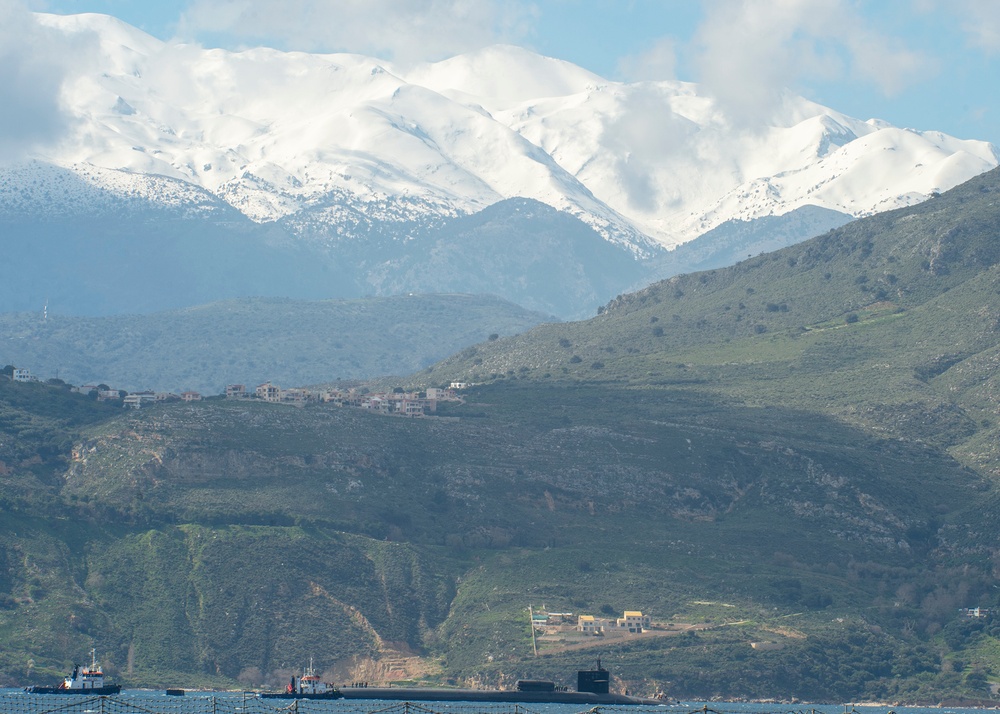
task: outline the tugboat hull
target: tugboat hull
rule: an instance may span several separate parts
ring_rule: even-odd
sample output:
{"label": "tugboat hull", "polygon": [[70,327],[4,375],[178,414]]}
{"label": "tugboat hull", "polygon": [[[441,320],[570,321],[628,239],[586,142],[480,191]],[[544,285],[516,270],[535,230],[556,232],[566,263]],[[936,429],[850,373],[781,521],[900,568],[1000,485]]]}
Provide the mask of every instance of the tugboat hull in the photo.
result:
{"label": "tugboat hull", "polygon": [[83,688],[72,689],[61,687],[52,687],[32,685],[24,688],[24,692],[38,694],[50,694],[71,695],[94,696],[119,694],[122,688],[118,685],[113,685],[83,689]]}

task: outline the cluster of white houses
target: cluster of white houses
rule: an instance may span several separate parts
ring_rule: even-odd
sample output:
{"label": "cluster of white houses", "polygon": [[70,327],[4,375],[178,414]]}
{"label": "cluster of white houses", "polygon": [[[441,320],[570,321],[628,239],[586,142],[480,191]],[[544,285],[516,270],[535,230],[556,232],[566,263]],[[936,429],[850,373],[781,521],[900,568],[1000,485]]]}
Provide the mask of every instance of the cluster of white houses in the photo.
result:
{"label": "cluster of white houses", "polygon": [[[360,408],[383,414],[414,417],[436,412],[438,401],[462,401],[456,391],[467,387],[466,383],[454,382],[447,388],[429,388],[422,392],[410,392],[395,390],[391,392],[369,393],[352,388],[345,390],[336,389],[312,390],[301,388],[282,388],[270,382],[265,382],[251,390],[242,384],[231,384],[226,386],[224,396],[228,399],[255,399],[271,403],[280,403],[300,406],[310,402],[318,402],[341,406]],[[197,391],[186,391],[180,394],[148,391],[126,392],[111,388],[104,384],[98,385],[87,384],[71,389],[82,394],[96,393],[99,401],[121,400],[125,407],[138,409],[145,405],[168,401],[199,401],[204,397]],[[27,368],[14,368],[12,379],[19,382],[38,381]]]}
{"label": "cluster of white houses", "polygon": [[[312,390],[301,388],[282,388],[270,382],[266,382],[250,390],[244,384],[231,384],[226,386],[224,396],[228,399],[254,399],[270,403],[277,403],[301,406],[311,402],[325,403],[337,406],[356,407],[384,414],[414,417],[436,412],[438,401],[459,401],[455,388],[429,388],[424,392],[362,393],[356,389],[340,390],[336,389]],[[198,401],[203,398],[199,392],[188,391],[178,395],[170,393],[156,393],[149,391],[129,393],[123,397],[117,390],[106,390],[89,385],[78,388],[86,394],[97,389],[99,399],[122,399],[125,407],[140,408],[145,404],[171,400]]]}
{"label": "cluster of white houses", "polygon": [[318,402],[341,406],[361,408],[380,413],[402,416],[420,416],[435,412],[439,401],[460,401],[455,390],[465,385],[454,384],[448,388],[429,388],[424,392],[395,391],[391,392],[365,393],[352,388],[345,390],[336,389],[312,390],[301,388],[283,389],[269,381],[257,386],[252,392],[243,384],[226,385],[225,393],[226,399],[257,399],[267,402],[300,405],[310,402]]}
{"label": "cluster of white houses", "polygon": [[545,630],[552,627],[566,628],[575,626],[576,630],[584,634],[597,635],[616,633],[639,634],[651,628],[650,616],[638,611],[623,611],[623,617],[615,618],[606,618],[589,615],[577,615],[572,613],[542,612],[532,614],[532,626],[537,629]]}
{"label": "cluster of white houses", "polygon": [[[197,401],[202,399],[201,393],[189,391],[178,394],[163,392],[142,391],[130,393],[103,385],[87,384],[85,385],[71,387],[71,391],[87,395],[95,393],[99,401],[105,401],[122,400],[126,407],[138,408],[144,404],[167,401]],[[30,368],[20,368],[14,367],[10,378],[15,382],[40,382],[39,378],[31,373]]]}
{"label": "cluster of white houses", "polygon": [[[123,396],[118,390],[108,389],[110,390],[98,390],[98,400],[105,400],[122,399],[124,407],[137,409],[146,404],[169,401],[184,401],[189,402],[202,400],[202,395],[197,391],[187,391],[180,394],[161,392],[144,391],[128,393]],[[96,388],[89,385],[78,389],[84,393],[88,393]]]}

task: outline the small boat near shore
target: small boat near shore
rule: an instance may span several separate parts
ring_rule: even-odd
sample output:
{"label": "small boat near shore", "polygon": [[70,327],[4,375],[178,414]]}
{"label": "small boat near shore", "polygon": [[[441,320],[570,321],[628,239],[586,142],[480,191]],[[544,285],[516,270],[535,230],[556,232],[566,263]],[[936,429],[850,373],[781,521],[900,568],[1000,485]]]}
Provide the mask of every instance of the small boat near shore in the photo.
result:
{"label": "small boat near shore", "polygon": [[257,696],[263,699],[306,699],[321,700],[338,699],[343,697],[341,691],[331,683],[323,682],[315,672],[311,657],[310,663],[301,677],[292,676],[284,692],[260,692]]}
{"label": "small boat near shore", "polygon": [[89,695],[113,695],[121,692],[121,685],[109,685],[105,683],[104,675],[101,665],[96,662],[96,649],[91,649],[92,661],[90,666],[75,665],[71,673],[57,686],[46,686],[34,685],[23,688],[25,692],[35,694],[66,694]]}

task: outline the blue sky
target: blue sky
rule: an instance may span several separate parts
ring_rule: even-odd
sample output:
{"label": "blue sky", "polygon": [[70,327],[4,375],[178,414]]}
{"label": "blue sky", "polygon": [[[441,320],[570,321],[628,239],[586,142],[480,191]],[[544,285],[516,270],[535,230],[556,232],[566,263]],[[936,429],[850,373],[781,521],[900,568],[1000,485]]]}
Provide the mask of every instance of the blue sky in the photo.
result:
{"label": "blue sky", "polygon": [[880,118],[897,125],[1000,143],[1000,0],[0,0],[0,10],[13,3],[58,13],[99,12],[113,15],[158,37],[235,49],[262,44],[288,50],[360,52],[398,61],[437,59],[499,41],[518,44],[582,66],[609,79],[677,79],[702,82],[739,111],[759,111],[783,86],[856,118]]}

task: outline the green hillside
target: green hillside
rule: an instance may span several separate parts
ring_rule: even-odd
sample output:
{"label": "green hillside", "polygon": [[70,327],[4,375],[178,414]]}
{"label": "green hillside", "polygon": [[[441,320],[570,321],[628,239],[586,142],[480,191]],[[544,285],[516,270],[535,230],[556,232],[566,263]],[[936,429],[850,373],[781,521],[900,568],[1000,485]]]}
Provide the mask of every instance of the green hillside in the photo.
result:
{"label": "green hillside", "polygon": [[[442,403],[435,418],[408,420],[347,408],[216,401],[110,413],[53,385],[0,385],[0,448],[18,448],[3,460],[3,551],[0,668],[9,682],[50,679],[91,645],[126,684],[275,685],[310,656],[340,681],[389,677],[503,685],[528,675],[572,686],[572,672],[602,656],[624,690],[685,698],[776,698],[831,702],[987,700],[1000,676],[1000,618],[965,618],[960,608],[998,608],[997,393],[993,385],[1000,309],[997,279],[1000,174],[993,172],[915,208],[858,221],[803,244],[709,273],[681,276],[615,300],[591,321],[540,326],[523,335],[486,341],[409,378],[415,387],[470,381],[463,403]],[[635,608],[647,613],[664,629],[640,638],[542,639],[539,657],[532,654],[527,608],[615,617]]]}
{"label": "green hillside", "polygon": [[778,405],[828,414],[874,433],[947,446],[965,464],[998,476],[991,439],[1000,407],[993,384],[1000,323],[1000,175],[995,170],[919,206],[867,218],[790,248],[746,260],[731,268],[677,277],[612,301],[597,318],[584,322],[542,326],[522,336],[469,348],[419,375],[429,382],[458,379],[476,382],[534,378],[573,384],[594,383],[644,389],[688,384],[751,405]]}
{"label": "green hillside", "polygon": [[344,300],[309,301],[271,298],[241,298],[160,313],[91,317],[13,313],[0,314],[0,364],[13,364],[44,376],[57,376],[75,384],[108,384],[119,390],[194,391],[217,395],[230,383],[258,384],[270,380],[285,387],[413,372],[464,347],[487,339],[491,334],[511,335],[553,318],[530,311],[494,296],[426,294]]}
{"label": "green hillside", "polygon": [[[16,680],[18,662],[35,661],[34,676],[53,675],[76,652],[95,642],[120,678],[133,683],[280,681],[291,666],[311,653],[330,666],[360,657],[379,660],[421,652],[447,679],[497,682],[538,673],[560,679],[602,651],[631,685],[698,695],[850,697],[861,693],[903,696],[920,690],[913,680],[858,683],[876,672],[815,688],[763,675],[752,692],[739,683],[759,662],[746,660],[750,641],[772,639],[786,628],[838,644],[830,669],[852,673],[869,648],[889,647],[942,664],[927,638],[952,625],[957,607],[989,601],[991,580],[987,561],[969,544],[976,536],[969,516],[987,486],[977,475],[921,445],[886,443],[824,417],[724,404],[706,393],[640,393],[624,411],[617,390],[504,385],[477,391],[477,402],[451,409],[459,421],[391,419],[350,409],[219,402],[130,412],[104,423],[83,426],[58,496],[64,518],[22,517],[6,531],[9,610],[0,613],[0,628],[9,634],[6,671]],[[734,676],[705,679],[684,638],[667,638],[531,658],[524,609],[531,604],[561,611],[614,612],[635,607],[681,622],[714,625],[691,635],[720,652],[711,666]]]}

